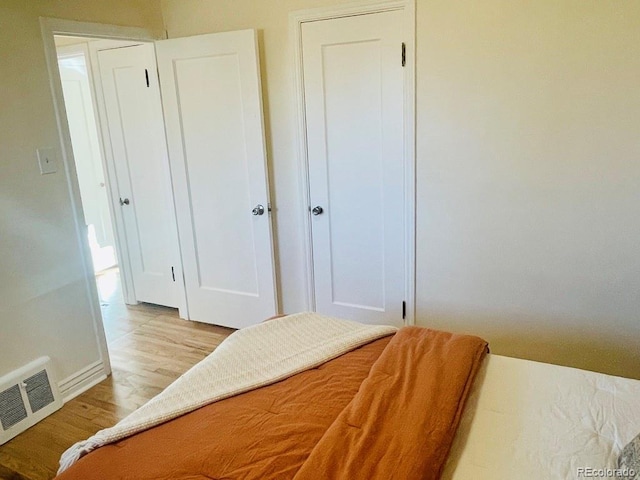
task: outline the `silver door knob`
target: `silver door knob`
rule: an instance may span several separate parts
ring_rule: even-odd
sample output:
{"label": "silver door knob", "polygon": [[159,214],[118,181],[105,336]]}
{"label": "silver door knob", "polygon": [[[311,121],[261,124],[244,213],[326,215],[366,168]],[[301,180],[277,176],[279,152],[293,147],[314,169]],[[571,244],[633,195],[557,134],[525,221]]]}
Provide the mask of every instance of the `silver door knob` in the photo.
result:
{"label": "silver door knob", "polygon": [[265,211],[265,209],[263,205],[259,204],[254,208],[253,207],[252,214],[255,216],[263,215]]}
{"label": "silver door knob", "polygon": [[321,206],[317,206],[313,208],[311,212],[315,216],[322,214],[324,210],[323,209]]}
{"label": "silver door knob", "polygon": [[128,198],[124,198],[123,200],[121,197],[119,201],[121,206],[128,205],[130,204],[130,200]]}

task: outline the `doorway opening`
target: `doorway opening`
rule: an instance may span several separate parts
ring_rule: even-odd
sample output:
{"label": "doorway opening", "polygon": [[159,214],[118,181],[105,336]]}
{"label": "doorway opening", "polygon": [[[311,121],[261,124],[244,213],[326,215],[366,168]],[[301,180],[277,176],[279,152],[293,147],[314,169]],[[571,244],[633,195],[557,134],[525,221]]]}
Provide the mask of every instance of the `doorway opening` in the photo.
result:
{"label": "doorway opening", "polygon": [[105,178],[103,148],[100,136],[88,43],[90,38],[55,36],[55,42],[65,104],[83,210],[94,271],[97,274],[118,266],[113,228],[113,222],[110,210]]}
{"label": "doorway opening", "polygon": [[[114,210],[122,205],[119,197],[113,198],[118,185],[109,185],[107,158],[112,147],[108,130],[104,125],[104,99],[101,85],[98,53],[107,50],[128,48],[142,43],[123,40],[112,40],[73,36],[54,35],[54,39],[65,107],[86,231],[106,339],[109,346],[130,331],[140,315],[149,310],[158,315],[159,306],[138,304],[133,286],[127,284],[125,278],[131,276],[127,247],[119,242],[127,234],[120,231],[117,216],[123,214]],[[168,315],[176,314],[175,309],[169,309]]]}
{"label": "doorway opening", "polygon": [[[155,41],[146,30],[42,18],[41,23],[62,150],[89,295],[94,301],[93,316],[97,327],[96,333],[105,354],[107,349],[91,257],[81,194],[72,153],[74,149],[67,117],[55,41],[55,36],[74,37],[68,42],[86,41],[96,93],[97,115],[104,145],[104,163],[122,291],[126,305],[146,303],[176,308],[181,318],[237,328],[255,323],[278,312],[273,255],[268,181],[263,122],[257,32],[248,30]],[[96,241],[101,251],[100,233],[96,227]]]}

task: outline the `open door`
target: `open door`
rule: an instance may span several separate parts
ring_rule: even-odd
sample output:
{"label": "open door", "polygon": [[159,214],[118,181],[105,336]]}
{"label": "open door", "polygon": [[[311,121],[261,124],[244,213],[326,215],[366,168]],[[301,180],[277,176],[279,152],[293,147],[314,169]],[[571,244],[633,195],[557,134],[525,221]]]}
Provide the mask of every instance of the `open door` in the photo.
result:
{"label": "open door", "polygon": [[180,269],[175,221],[160,92],[156,72],[154,45],[149,42],[138,45],[100,50],[98,56],[109,136],[108,141],[115,174],[117,197],[113,203],[117,205],[124,229],[124,248],[130,267],[136,301],[175,307],[180,305],[181,294],[176,271]]}
{"label": "open door", "polygon": [[194,320],[237,328],[257,323],[277,312],[271,228],[263,124],[261,90],[256,35],[254,30],[247,30],[158,41],[156,47],[163,105],[189,317]]}

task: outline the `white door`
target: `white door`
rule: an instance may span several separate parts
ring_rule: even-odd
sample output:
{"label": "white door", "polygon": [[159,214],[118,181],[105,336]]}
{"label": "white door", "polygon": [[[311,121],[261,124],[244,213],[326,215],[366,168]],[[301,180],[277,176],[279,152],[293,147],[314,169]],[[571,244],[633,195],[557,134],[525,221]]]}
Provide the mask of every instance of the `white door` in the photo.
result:
{"label": "white door", "polygon": [[405,265],[404,152],[404,75],[402,66],[403,12],[394,11],[304,23],[301,28],[308,157],[315,309],[319,312],[368,323],[402,325],[406,278]]}
{"label": "white door", "polygon": [[160,75],[182,257],[190,319],[238,328],[257,323],[276,313],[276,302],[263,125],[260,79],[255,31],[249,30],[167,40],[157,42],[157,56]]}
{"label": "white door", "polygon": [[153,43],[98,51],[98,57],[112,154],[126,239],[126,246],[137,301],[176,307],[179,302],[179,292],[175,278],[179,266],[176,231],[163,117]]}
{"label": "white door", "polygon": [[[101,150],[97,128],[88,67],[86,46],[75,46],[68,47],[58,47],[58,62],[74,155],[75,163],[86,226],[91,227],[95,235],[95,240],[101,248],[114,247],[114,240],[102,163]],[[101,270],[114,264],[116,259],[111,255],[111,262],[100,264],[101,258],[94,255],[94,269]]]}

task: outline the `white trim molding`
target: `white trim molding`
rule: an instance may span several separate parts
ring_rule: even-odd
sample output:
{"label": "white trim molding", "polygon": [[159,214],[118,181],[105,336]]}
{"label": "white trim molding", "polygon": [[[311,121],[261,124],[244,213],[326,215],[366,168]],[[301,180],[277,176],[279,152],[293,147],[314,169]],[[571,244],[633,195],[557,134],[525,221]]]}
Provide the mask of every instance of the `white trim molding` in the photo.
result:
{"label": "white trim molding", "polygon": [[296,127],[298,143],[299,197],[304,207],[302,212],[303,238],[305,253],[306,310],[315,310],[314,280],[310,212],[310,196],[308,172],[308,150],[307,146],[304,89],[302,66],[302,23],[359,15],[401,10],[404,14],[404,26],[406,53],[404,96],[405,127],[404,150],[405,194],[405,266],[406,326],[415,324],[415,201],[416,190],[415,183],[416,174],[415,145],[416,118],[415,97],[416,82],[415,75],[415,0],[367,0],[340,5],[309,9],[291,12],[289,16],[289,42],[293,51],[293,83],[296,99]]}
{"label": "white trim molding", "polygon": [[149,30],[143,28],[118,26],[114,25],[93,23],[54,18],[40,17],[41,29],[46,48],[47,39],[55,35],[83,37],[101,39],[125,40],[138,41],[155,41],[156,39]]}
{"label": "white trim molding", "polygon": [[72,375],[57,383],[64,403],[71,400],[107,378],[107,372],[104,371],[102,359],[89,365]]}

